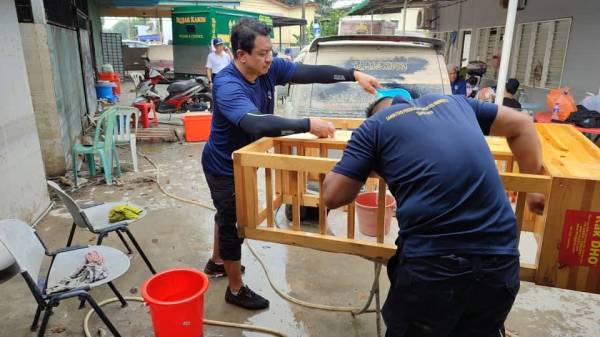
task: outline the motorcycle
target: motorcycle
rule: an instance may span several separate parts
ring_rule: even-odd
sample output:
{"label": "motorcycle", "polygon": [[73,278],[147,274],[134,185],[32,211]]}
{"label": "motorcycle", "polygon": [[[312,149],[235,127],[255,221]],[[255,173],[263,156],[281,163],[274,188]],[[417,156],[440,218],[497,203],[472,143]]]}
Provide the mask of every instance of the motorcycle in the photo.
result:
{"label": "motorcycle", "polygon": [[189,111],[203,111],[207,110],[212,111],[213,100],[208,83],[201,76],[194,79],[176,81],[167,86],[168,96],[163,99],[156,89],[156,85],[165,79],[164,75],[155,68],[150,67],[147,78],[139,84],[136,89],[136,93],[138,97],[135,102],[144,100],[153,102],[158,113],[179,113]]}

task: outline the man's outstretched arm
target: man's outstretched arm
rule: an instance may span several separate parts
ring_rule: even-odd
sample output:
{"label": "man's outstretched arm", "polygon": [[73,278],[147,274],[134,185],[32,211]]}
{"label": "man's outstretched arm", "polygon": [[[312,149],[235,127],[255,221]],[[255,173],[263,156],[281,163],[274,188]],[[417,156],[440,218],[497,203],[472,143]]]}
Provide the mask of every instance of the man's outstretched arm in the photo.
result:
{"label": "man's outstretched arm", "polygon": [[[491,134],[497,136],[502,136],[506,137],[508,143],[519,166],[519,170],[523,173],[538,174],[542,171],[542,156],[541,145],[531,117],[507,107],[499,106],[497,115],[491,126]],[[528,202],[530,210],[538,214],[542,214],[544,209],[545,199],[543,195],[535,193],[528,193]]]}
{"label": "man's outstretched arm", "polygon": [[381,86],[375,77],[354,69],[349,69],[328,65],[315,65],[297,64],[294,72],[289,83],[300,84],[322,83],[324,84],[342,82],[356,82],[366,91],[372,94],[375,94],[375,90]]}

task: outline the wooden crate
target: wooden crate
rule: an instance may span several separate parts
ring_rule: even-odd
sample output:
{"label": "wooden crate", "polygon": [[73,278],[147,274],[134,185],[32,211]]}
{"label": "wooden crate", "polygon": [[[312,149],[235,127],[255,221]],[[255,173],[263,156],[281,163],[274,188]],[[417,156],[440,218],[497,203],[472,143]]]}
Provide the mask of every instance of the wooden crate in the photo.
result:
{"label": "wooden crate", "polygon": [[[338,130],[334,139],[317,139],[309,133],[275,138],[263,138],[237,151],[233,154],[238,226],[241,235],[247,238],[292,245],[331,252],[351,254],[384,262],[395,253],[396,245],[384,243],[384,201],[387,187],[382,179],[374,175],[368,179],[368,189],[377,189],[379,202],[376,240],[365,240],[355,236],[355,202],[347,205],[346,237],[330,235],[327,230],[327,210],[320,195],[308,193],[306,185],[309,180],[317,181],[320,192],[325,175],[335,166],[339,159],[330,158],[331,150],[344,150],[351,134],[350,130]],[[549,286],[600,293],[600,268],[558,266],[558,246],[562,233],[562,223],[566,209],[600,211],[600,151],[586,138],[569,125],[536,124],[542,142],[544,157],[544,173],[539,175],[521,174],[513,163],[513,156],[504,138],[487,137],[488,145],[497,162],[502,180],[506,190],[515,202],[515,210],[520,230],[532,233],[537,245],[535,260],[521,263],[521,279]],[[311,206],[319,208],[319,228],[318,234],[302,228],[300,220],[300,206]],[[543,216],[536,216],[528,211],[525,201],[526,192],[536,192],[545,194],[547,198],[546,208]],[[292,205],[292,228],[285,229],[274,226],[274,211],[284,204]],[[362,123],[363,119],[329,119],[338,129],[355,129]],[[259,203],[259,186],[265,188],[260,197],[266,200]]]}

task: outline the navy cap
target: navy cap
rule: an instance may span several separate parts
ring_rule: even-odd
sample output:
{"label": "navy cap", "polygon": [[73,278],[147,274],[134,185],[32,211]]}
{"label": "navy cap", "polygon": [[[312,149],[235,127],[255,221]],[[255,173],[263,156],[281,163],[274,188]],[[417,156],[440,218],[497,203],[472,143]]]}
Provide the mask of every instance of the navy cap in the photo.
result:
{"label": "navy cap", "polygon": [[222,45],[224,44],[223,40],[221,38],[217,37],[212,40],[212,42],[213,46]]}

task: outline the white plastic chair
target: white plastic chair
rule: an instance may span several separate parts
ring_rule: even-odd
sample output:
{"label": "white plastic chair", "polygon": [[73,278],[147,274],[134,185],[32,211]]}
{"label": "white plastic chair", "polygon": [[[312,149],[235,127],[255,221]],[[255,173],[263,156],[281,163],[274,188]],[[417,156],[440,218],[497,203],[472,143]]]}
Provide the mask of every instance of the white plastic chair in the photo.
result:
{"label": "white plastic chair", "polygon": [[140,73],[135,72],[131,72],[129,75],[131,78],[135,87],[136,89],[143,79],[143,75]]}
{"label": "white plastic chair", "polygon": [[[32,293],[38,305],[31,328],[32,332],[36,330],[41,312],[44,311],[44,315],[38,331],[38,337],[43,337],[51,314],[61,300],[77,297],[81,301],[80,310],[86,301],[88,302],[115,337],[121,336],[114,326],[89,293],[89,289],[107,283],[124,307],[128,304],[113,284],[112,281],[123,274],[129,269],[130,261],[124,253],[114,248],[105,246],[76,246],[60,249],[54,252],[49,252],[33,228],[20,220],[12,219],[0,220],[0,244],[4,245],[16,262],[20,271]],[[107,278],[72,289],[52,290],[62,279],[71,275],[85,263],[85,255],[91,251],[96,251],[104,256]],[[43,260],[45,255],[52,258],[45,282],[38,282]]]}
{"label": "white plastic chair", "polygon": [[[115,129],[115,145],[121,145],[128,144],[130,147],[133,166],[135,172],[138,172],[138,167],[136,143],[137,126],[139,122],[140,112],[136,107],[130,107],[116,106],[117,110],[116,115],[117,121]],[[134,115],[134,128],[132,133],[131,127],[132,121],[131,116]]]}
{"label": "white plastic chair", "polygon": [[[115,232],[130,254],[132,251],[123,234],[127,236],[138,252],[152,274],[156,274],[155,270],[145,253],[129,229],[128,225],[143,218],[147,212],[140,206],[125,201],[95,204],[84,208],[82,208],[63,190],[54,181],[47,181],[48,186],[58,195],[73,218],[73,222],[67,242],[66,247],[70,246],[73,240],[75,230],[77,226],[88,229],[91,232],[98,235],[97,245],[101,245],[104,238],[108,236],[111,232]],[[110,223],[108,217],[110,210],[117,205],[125,203],[144,210],[139,214],[137,219],[120,221],[115,223]]]}

